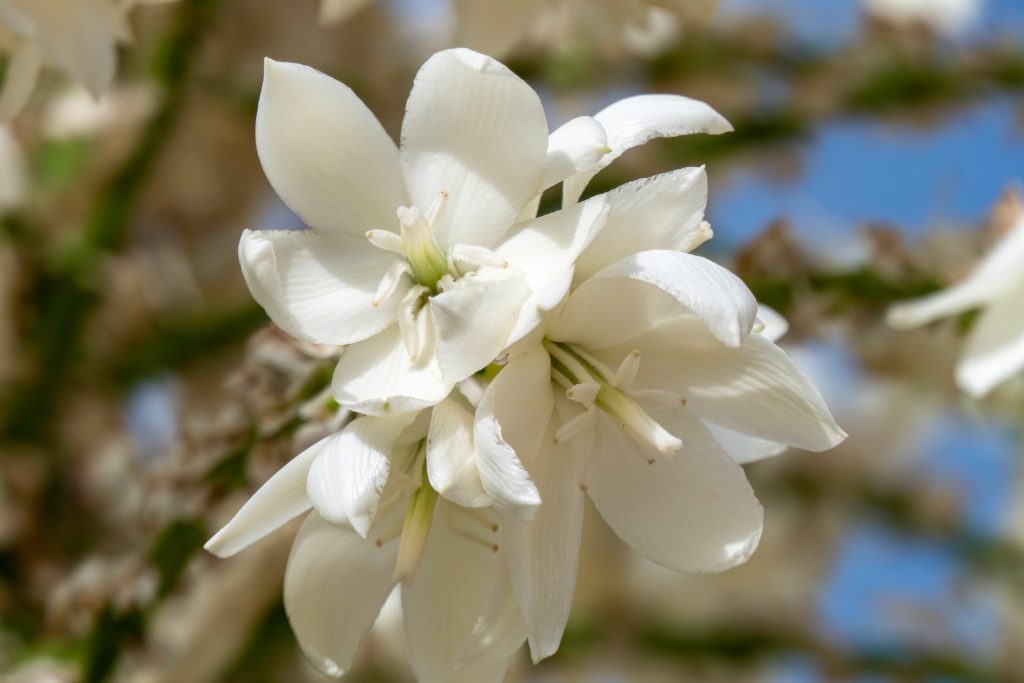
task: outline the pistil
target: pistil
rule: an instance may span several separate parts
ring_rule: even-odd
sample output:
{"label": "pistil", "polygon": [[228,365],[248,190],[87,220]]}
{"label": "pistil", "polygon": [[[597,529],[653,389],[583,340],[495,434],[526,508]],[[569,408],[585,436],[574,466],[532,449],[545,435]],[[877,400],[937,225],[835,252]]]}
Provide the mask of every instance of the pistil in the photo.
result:
{"label": "pistil", "polygon": [[406,257],[412,269],[415,278],[418,284],[436,292],[438,280],[449,273],[447,258],[434,239],[431,225],[416,207],[400,207],[397,212],[401,227],[401,236]]}

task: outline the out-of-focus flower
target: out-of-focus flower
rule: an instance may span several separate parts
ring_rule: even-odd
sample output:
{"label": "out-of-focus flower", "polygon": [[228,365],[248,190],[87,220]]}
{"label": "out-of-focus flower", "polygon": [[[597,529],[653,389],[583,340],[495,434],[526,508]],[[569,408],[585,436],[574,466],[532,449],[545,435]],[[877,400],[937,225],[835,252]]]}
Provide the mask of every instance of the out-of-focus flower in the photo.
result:
{"label": "out-of-focus flower", "polygon": [[560,45],[570,41],[575,34],[587,35],[589,41],[598,44],[625,44],[637,52],[648,54],[662,48],[677,35],[680,19],[691,19],[708,16],[718,0],[555,0],[524,0],[517,2],[502,0],[454,0],[459,28],[458,40],[461,44],[487,49],[490,54],[500,55],[507,53],[533,34]]}
{"label": "out-of-focus flower", "polygon": [[443,683],[502,681],[509,657],[485,657],[465,667],[455,668],[455,657],[468,638],[483,607],[501,557],[497,543],[497,526],[480,483],[472,441],[472,411],[453,395],[431,410],[400,418],[362,417],[298,455],[264,485],[205,547],[222,558],[233,554],[313,507],[296,538],[286,571],[284,597],[289,620],[306,655],[325,675],[340,676],[352,665],[362,635],[370,628],[393,588],[400,582],[406,646],[411,665],[420,681]]}
{"label": "out-of-focus flower", "polygon": [[978,16],[981,6],[981,0],[862,0],[865,11],[873,18],[899,28],[924,27],[939,35],[951,36],[961,32]]}
{"label": "out-of-focus flower", "polygon": [[0,212],[7,211],[18,208],[26,198],[28,172],[25,157],[21,147],[8,128],[0,125]]}
{"label": "out-of-focus flower", "polygon": [[245,231],[238,248],[243,272],[252,294],[281,328],[301,340],[348,346],[336,368],[333,387],[336,400],[353,411],[384,416],[413,412],[444,399],[453,385],[491,363],[504,348],[531,289],[531,281],[503,251],[510,241],[523,246],[543,244],[548,278],[569,270],[580,244],[558,242],[558,235],[586,233],[606,215],[599,205],[576,206],[524,223],[536,210],[534,199],[545,189],[590,166],[607,151],[603,128],[590,118],[550,135],[538,94],[500,63],[465,48],[436,53],[420,70],[408,101],[399,150],[364,104],[344,85],[308,67],[268,61],[257,119],[257,146],[266,175],[279,195],[311,228],[298,231]]}
{"label": "out-of-focus flower", "polygon": [[680,571],[721,571],[748,559],[761,534],[762,511],[738,463],[776,454],[784,444],[815,451],[830,449],[845,438],[815,387],[795,363],[764,334],[754,333],[758,304],[740,280],[721,267],[687,252],[711,236],[703,217],[707,180],[702,169],[686,169],[618,188],[607,196],[612,211],[603,229],[577,260],[575,285],[562,306],[546,316],[542,325],[510,350],[510,361],[485,391],[476,412],[475,434],[480,464],[504,459],[508,473],[524,468],[528,474],[504,475],[533,482],[543,502],[529,517],[512,508],[504,536],[510,577],[496,584],[492,602],[507,606],[482,616],[476,637],[490,645],[468,647],[470,652],[516,647],[522,631],[508,625],[518,601],[535,661],[556,652],[569,614],[577,568],[584,495],[588,494],[607,523],[633,548],[660,565]]}
{"label": "out-of-focus flower", "polygon": [[153,89],[140,85],[126,88],[115,88],[97,98],[85,88],[70,88],[56,96],[47,104],[42,120],[42,132],[48,138],[91,137],[111,128],[132,128],[134,124],[146,118],[152,112],[156,102]]}
{"label": "out-of-focus flower", "polygon": [[956,315],[978,307],[983,309],[969,335],[963,355],[956,368],[956,380],[962,390],[975,397],[984,396],[997,385],[1024,369],[1024,248],[1024,218],[1020,218],[1014,227],[1000,241],[969,277],[952,287],[921,299],[896,305],[889,310],[888,324],[899,329],[916,327],[940,318]]}
{"label": "out-of-focus flower", "polygon": [[369,0],[322,0],[319,19],[321,24],[328,25],[338,23],[343,21],[368,4]]}
{"label": "out-of-focus flower", "polygon": [[69,78],[84,85],[94,96],[98,96],[108,88],[114,77],[116,66],[116,47],[118,42],[129,37],[124,21],[125,14],[133,5],[169,1],[165,0],[127,0],[119,5],[112,0],[0,0],[0,50],[10,55],[0,98],[0,121],[10,120],[23,108],[33,91],[42,68],[48,66],[63,72]]}

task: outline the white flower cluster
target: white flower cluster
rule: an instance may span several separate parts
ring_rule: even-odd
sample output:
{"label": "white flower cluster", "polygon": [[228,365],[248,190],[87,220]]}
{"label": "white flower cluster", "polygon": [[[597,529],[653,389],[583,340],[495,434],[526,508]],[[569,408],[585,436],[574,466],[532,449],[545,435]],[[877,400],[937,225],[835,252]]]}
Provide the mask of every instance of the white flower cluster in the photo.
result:
{"label": "white flower cluster", "polygon": [[19,113],[28,101],[43,68],[52,67],[85,86],[95,97],[108,88],[116,74],[116,45],[131,36],[126,21],[127,12],[136,4],[158,4],[171,0],[0,0],[0,51],[9,57],[0,95],[0,122],[9,120]]}
{"label": "white flower cluster", "polygon": [[[332,396],[356,418],[291,461],[259,490],[206,547],[219,556],[230,556],[301,514],[309,513],[295,542],[284,581],[286,610],[305,653],[326,674],[344,674],[387,596],[400,584],[409,658],[421,681],[500,682],[511,654],[527,639],[535,661],[556,652],[568,617],[575,583],[585,495],[624,541],[660,565],[683,571],[718,572],[747,560],[761,537],[762,510],[739,464],[796,447],[820,452],[844,439],[814,385],[769,336],[775,320],[759,321],[755,298],[735,275],[690,251],[712,236],[704,217],[708,182],[703,168],[686,168],[633,182],[580,202],[590,178],[626,151],[655,137],[729,132],[729,122],[704,103],[673,95],[643,95],[620,100],[593,116],[573,119],[550,134],[540,99],[530,86],[499,62],[464,48],[431,56],[414,80],[398,147],[350,88],[306,66],[267,61],[256,126],[257,151],[273,188],[310,228],[298,231],[245,231],[239,247],[241,264],[250,290],[277,325],[298,339],[345,347],[333,377]],[[562,209],[537,218],[541,192],[562,183]]]}

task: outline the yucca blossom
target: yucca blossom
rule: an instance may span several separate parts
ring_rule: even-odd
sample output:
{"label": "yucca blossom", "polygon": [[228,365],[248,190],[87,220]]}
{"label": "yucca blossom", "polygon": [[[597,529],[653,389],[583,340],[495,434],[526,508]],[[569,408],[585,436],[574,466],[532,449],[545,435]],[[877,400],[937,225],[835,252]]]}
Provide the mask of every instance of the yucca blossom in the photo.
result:
{"label": "yucca blossom", "polygon": [[422,683],[498,683],[504,676],[508,658],[491,657],[457,668],[454,659],[467,641],[489,594],[492,579],[503,560],[497,517],[491,510],[477,471],[472,440],[472,410],[457,391],[431,410],[395,418],[362,417],[298,455],[260,488],[225,527],[206,544],[207,550],[221,557],[231,556],[298,516],[309,512],[294,543],[285,575],[284,602],[289,621],[307,658],[324,674],[340,677],[352,666],[362,635],[369,629],[392,589],[400,583],[406,647],[412,668]]}
{"label": "yucca blossom", "polygon": [[863,9],[873,18],[899,28],[923,27],[940,36],[954,36],[964,31],[978,17],[981,7],[981,0],[862,0]]}
{"label": "yucca blossom", "polygon": [[979,307],[983,310],[970,332],[963,354],[956,368],[956,382],[962,390],[975,397],[984,396],[999,384],[1020,372],[1024,367],[1024,249],[1024,218],[1020,218],[968,278],[947,289],[917,300],[897,304],[890,309],[887,320],[892,327],[903,329],[917,327],[938,319],[957,315]]}

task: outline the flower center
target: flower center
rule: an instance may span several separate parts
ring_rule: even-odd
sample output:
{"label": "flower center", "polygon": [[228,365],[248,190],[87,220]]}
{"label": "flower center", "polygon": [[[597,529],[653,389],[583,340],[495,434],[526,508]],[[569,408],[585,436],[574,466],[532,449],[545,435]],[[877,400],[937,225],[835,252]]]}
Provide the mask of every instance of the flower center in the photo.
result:
{"label": "flower center", "polygon": [[624,388],[632,381],[638,371],[640,354],[635,350],[624,359],[614,374],[606,370],[599,362],[575,345],[544,339],[543,344],[551,357],[552,379],[567,390],[567,397],[585,406],[587,411],[565,425],[556,435],[556,441],[570,438],[592,422],[594,408],[599,408],[612,418],[623,430],[642,445],[665,454],[671,453],[681,448],[682,442],[670,433],[648,414]]}
{"label": "flower center", "polygon": [[404,256],[404,261],[397,262],[381,284],[382,288],[405,273],[410,274],[415,282],[432,293],[437,293],[441,279],[448,275],[453,275],[453,269],[448,257],[436,241],[435,236],[438,217],[443,210],[447,199],[447,193],[442,193],[426,217],[417,207],[399,207],[396,211],[400,226],[400,233],[376,229],[366,232],[367,238],[375,247]]}

